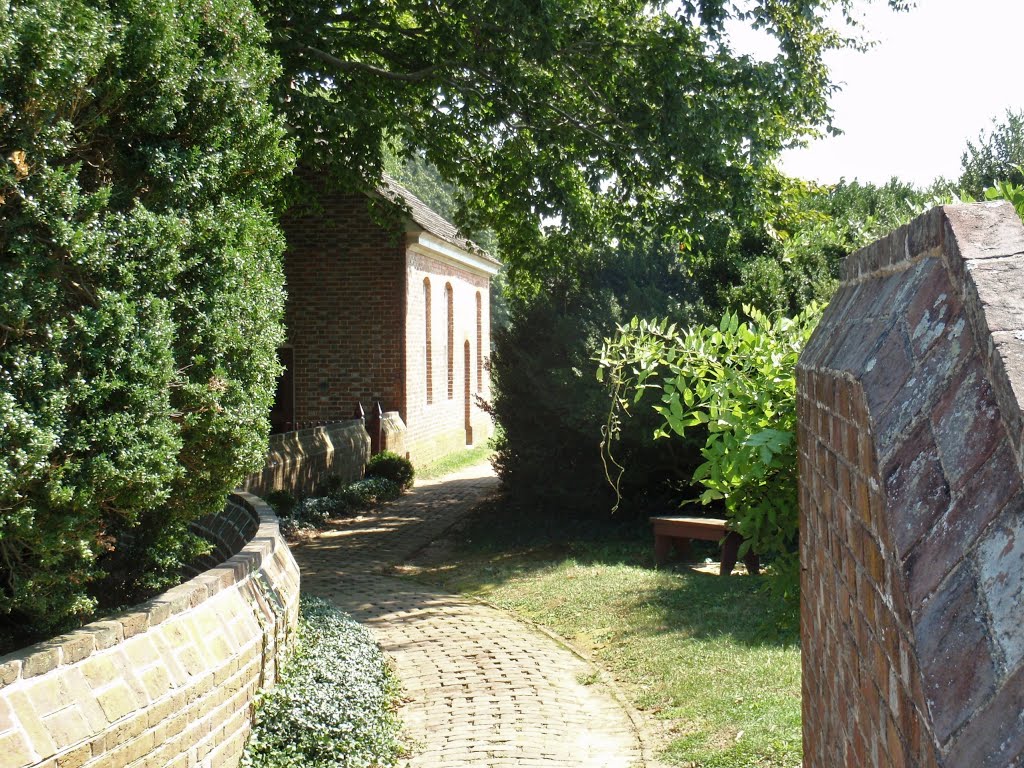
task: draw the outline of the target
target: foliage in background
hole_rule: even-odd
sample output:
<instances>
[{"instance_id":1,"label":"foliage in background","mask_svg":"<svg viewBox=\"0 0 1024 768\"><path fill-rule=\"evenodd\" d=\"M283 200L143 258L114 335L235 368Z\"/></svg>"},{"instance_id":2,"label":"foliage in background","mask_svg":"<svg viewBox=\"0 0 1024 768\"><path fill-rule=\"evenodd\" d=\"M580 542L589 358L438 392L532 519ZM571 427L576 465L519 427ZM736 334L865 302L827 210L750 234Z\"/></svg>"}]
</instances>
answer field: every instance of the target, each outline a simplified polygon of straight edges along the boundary
<instances>
[{"instance_id":1,"label":"foliage in background","mask_svg":"<svg viewBox=\"0 0 1024 768\"><path fill-rule=\"evenodd\" d=\"M381 478L389 480L403 491L412 487L415 476L415 471L411 462L406 458L391 451L383 451L371 457L366 466L365 473L366 478Z\"/></svg>"},{"instance_id":2,"label":"foliage in background","mask_svg":"<svg viewBox=\"0 0 1024 768\"><path fill-rule=\"evenodd\" d=\"M509 328L495 331L490 411L501 428L495 439L494 465L516 503L542 508L557 516L607 516L613 500L605 484L598 445L607 410L607 393L593 377L593 355L618 323L633 314L654 314L670 306L682 311L673 295L679 279L671 249L627 255L604 268L574 271L535 299L513 301ZM664 503L665 487L685 478L699 459L697 441L676 440L653 444L649 437L655 426L653 416L646 423L640 418L622 435L622 450L631 468L625 479L630 499L639 505Z\"/></svg>"},{"instance_id":3,"label":"foliage in background","mask_svg":"<svg viewBox=\"0 0 1024 768\"><path fill-rule=\"evenodd\" d=\"M267 412L273 393L282 306L280 255L284 243L271 214L279 181L291 163L283 128L268 106L270 85L281 75L262 23L247 0L160 1L18 0L0 5L0 362L0 644L8 647L86 620L98 603L106 608L159 589L178 577L178 565L205 545L186 531L188 521L222 507L227 492L262 460L267 434Z\"/></svg>"},{"instance_id":4,"label":"foliage in background","mask_svg":"<svg viewBox=\"0 0 1024 768\"><path fill-rule=\"evenodd\" d=\"M959 189L968 196L978 198L985 194L985 190L1001 181L1017 185L1024 184L1024 133L1024 112L1015 112L1008 110L1002 123L993 118L991 131L986 134L983 130L979 135L976 143L969 141L961 159L962 174L959 180Z\"/></svg>"},{"instance_id":5,"label":"foliage in background","mask_svg":"<svg viewBox=\"0 0 1024 768\"><path fill-rule=\"evenodd\" d=\"M702 504L722 502L731 527L745 538L741 552L749 548L772 559L778 578L771 585L780 598L795 600L799 588L798 535L798 499L795 371L797 359L821 315L822 307L813 303L795 318L770 317L751 307L743 307L750 320L741 322L737 313L726 313L718 326L696 326L681 332L668 322L633 321L605 344L601 354L599 376L607 375L613 389L608 448L623 426L618 414L628 414L650 389L658 400L652 406L661 421L655 436L666 436L670 431L682 437L695 427L708 430L702 453L704 460L692 477L705 488L699 499Z\"/></svg>"},{"instance_id":6,"label":"foliage in background","mask_svg":"<svg viewBox=\"0 0 1024 768\"><path fill-rule=\"evenodd\" d=\"M753 241L746 235L746 248L739 248L732 260L732 273L715 275L717 285L709 284L705 290L719 293L716 317L727 308L734 310L745 304L759 307L767 313L797 314L812 302L827 303L836 288L841 265L846 256L908 222L926 207L930 194L894 178L882 185L843 180L834 185L817 187L794 182L790 190L790 204L781 210L772 225L772 237Z\"/></svg>"},{"instance_id":7,"label":"foliage in background","mask_svg":"<svg viewBox=\"0 0 1024 768\"><path fill-rule=\"evenodd\" d=\"M369 632L346 614L321 599L302 597L297 645L282 669L282 677L276 686L259 694L255 708L255 719L241 764L247 768L385 768L396 765L403 752L398 714L399 683Z\"/></svg>"},{"instance_id":8,"label":"foliage in background","mask_svg":"<svg viewBox=\"0 0 1024 768\"><path fill-rule=\"evenodd\" d=\"M553 512L578 508L600 516L610 506L598 449L607 415L607 391L589 375L604 340L632 316L668 318L679 327L711 323L746 304L764 304L766 313L796 315L813 302L827 303L835 289L842 261L849 253L911 219L925 203L925 193L895 179L882 186L852 182L814 188L794 182L787 186L777 215L769 227L720 220L682 252L668 244L653 242L629 252L623 245L602 265L580 270L548 283L545 293L535 298L514 299L510 328L495 334L493 414L506 429L497 443L496 466L513 493L529 503L546 505ZM698 451L706 436L698 432L652 444L657 415L643 410L625 423L617 453L626 470L621 490L627 508L659 510L694 494L688 487L694 471L702 460ZM564 468L558 489L549 480L552 467Z\"/></svg>"}]
</instances>

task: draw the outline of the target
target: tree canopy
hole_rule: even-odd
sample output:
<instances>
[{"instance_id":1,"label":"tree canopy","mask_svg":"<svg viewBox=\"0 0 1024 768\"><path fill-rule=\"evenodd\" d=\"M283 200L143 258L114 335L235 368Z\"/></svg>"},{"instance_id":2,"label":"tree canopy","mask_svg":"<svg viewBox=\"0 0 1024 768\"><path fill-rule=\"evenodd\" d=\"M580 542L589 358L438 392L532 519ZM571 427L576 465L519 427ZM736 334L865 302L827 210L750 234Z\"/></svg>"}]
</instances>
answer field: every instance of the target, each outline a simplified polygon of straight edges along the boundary
<instances>
[{"instance_id":1,"label":"tree canopy","mask_svg":"<svg viewBox=\"0 0 1024 768\"><path fill-rule=\"evenodd\" d=\"M420 152L463 192L458 220L471 230L494 229L513 270L542 280L558 263L624 239L639 231L662 231L683 241L698 237L707 217L739 211L748 219L760 216L781 183L771 164L781 148L828 128L830 83L822 55L832 49L855 43L847 27L832 29L824 20L829 11L848 19L854 0L643 2L639 0L405 0L322 3L317 0L261 0L274 47L285 67L277 95L308 165L332 172L340 182L373 185L383 165L383 139L391 137L409 152ZM728 24L747 24L777 41L778 55L764 61L733 50Z\"/></svg>"}]
</instances>

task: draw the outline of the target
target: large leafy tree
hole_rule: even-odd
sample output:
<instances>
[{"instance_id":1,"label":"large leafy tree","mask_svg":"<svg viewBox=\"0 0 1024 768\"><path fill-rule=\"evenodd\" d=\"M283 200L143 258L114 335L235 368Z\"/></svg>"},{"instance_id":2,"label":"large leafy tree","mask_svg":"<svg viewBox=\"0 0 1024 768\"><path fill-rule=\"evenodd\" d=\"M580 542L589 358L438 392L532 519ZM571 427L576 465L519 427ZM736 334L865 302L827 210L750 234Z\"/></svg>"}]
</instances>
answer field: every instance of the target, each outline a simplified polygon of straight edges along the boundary
<instances>
[{"instance_id":1,"label":"large leafy tree","mask_svg":"<svg viewBox=\"0 0 1024 768\"><path fill-rule=\"evenodd\" d=\"M827 126L830 83L822 55L853 40L823 21L830 9L847 16L854 0L709 0L666 3L634 0L366 0L260 0L284 67L278 97L301 146L304 162L334 174L340 182L373 184L382 166L382 138L391 136L410 152L420 152L462 191L460 220L471 229L493 228L517 284L536 284L571 260L595 255L639 231L657 231L698 246L707 218L741 212L746 219L766 218L780 183L771 168L778 150ZM765 61L735 52L730 42L729 23L749 24L777 41L778 54Z\"/></svg>"},{"instance_id":2,"label":"large leafy tree","mask_svg":"<svg viewBox=\"0 0 1024 768\"><path fill-rule=\"evenodd\" d=\"M373 185L384 163L383 147L400 146L408 156L431 163L456 190L456 219L467 231L492 230L509 269L512 323L497 339L493 411L506 428L498 465L512 489L530 489L556 466L573 478L572 490L602 486L597 447L602 395L591 374L589 360L621 312L672 313L684 321L718 313L729 286L751 275L742 262L779 249L772 223L793 198L772 164L780 149L829 128L828 97L832 90L823 56L830 50L854 43L855 28L831 29L824 19L853 13L853 0L710 0L666 3L635 0L352 0L324 5L316 0L260 0L284 69L277 98L301 146L302 161L346 184ZM743 55L732 43L733 24L759 28L778 48L768 59ZM763 262L776 268L782 257Z\"/></svg>"},{"instance_id":3,"label":"large leafy tree","mask_svg":"<svg viewBox=\"0 0 1024 768\"><path fill-rule=\"evenodd\" d=\"M263 45L267 32L247 0L15 0L0 4L0 355L0 648L87 619L96 605L113 607L177 579L180 563L202 545L187 532L188 521L222 507L227 491L263 458L280 331L282 239L272 216L278 185L291 160L282 125L271 109L268 90L280 72Z\"/></svg>"}]
</instances>

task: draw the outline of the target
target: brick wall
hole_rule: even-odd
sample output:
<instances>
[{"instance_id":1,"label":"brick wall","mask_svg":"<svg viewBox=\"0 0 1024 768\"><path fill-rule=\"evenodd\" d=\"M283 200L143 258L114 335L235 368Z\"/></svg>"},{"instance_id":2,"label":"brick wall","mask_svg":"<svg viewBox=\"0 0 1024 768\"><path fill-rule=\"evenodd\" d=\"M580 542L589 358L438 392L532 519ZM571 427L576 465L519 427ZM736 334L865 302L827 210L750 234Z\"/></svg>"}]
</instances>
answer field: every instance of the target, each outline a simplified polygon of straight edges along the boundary
<instances>
[{"instance_id":1,"label":"brick wall","mask_svg":"<svg viewBox=\"0 0 1024 768\"><path fill-rule=\"evenodd\" d=\"M236 547L235 534L240 527L250 537L243 548L227 561L123 614L0 658L0 763L6 767L83 768L237 766L251 725L252 701L257 689L274 681L278 664L297 623L300 573L278 530L276 519L266 505L248 494L236 494L226 510L226 524L207 519L205 526L218 532L220 546L230 551Z\"/></svg>"},{"instance_id":2,"label":"brick wall","mask_svg":"<svg viewBox=\"0 0 1024 768\"><path fill-rule=\"evenodd\" d=\"M405 451L419 465L467 446L465 343L470 343L469 425L473 443L484 443L492 431L491 419L476 405L477 397L489 397L489 277L405 247L410 240L400 221L381 227L369 213L368 198L333 194L314 184L322 212L289 215L283 222L288 245L285 262L288 297L286 308L287 341L293 350L294 418L298 424L348 418L359 401L368 410L379 400L385 411L396 411L406 426ZM432 385L428 404L424 280L429 280L431 311L430 370ZM447 286L451 286L452 324L448 324ZM449 337L452 341L449 367Z\"/></svg>"},{"instance_id":3,"label":"brick wall","mask_svg":"<svg viewBox=\"0 0 1024 768\"><path fill-rule=\"evenodd\" d=\"M384 229L370 216L367 197L335 194L320 186L316 194L323 211L288 215L282 222L286 237L285 269L288 298L286 305L287 342L294 348L295 421L302 423L350 418L358 401L368 409L378 399L386 410L402 410L404 378L403 362L405 247L404 234L397 227Z\"/></svg>"},{"instance_id":4,"label":"brick wall","mask_svg":"<svg viewBox=\"0 0 1024 768\"><path fill-rule=\"evenodd\" d=\"M422 464L465 447L467 443L465 408L465 343L470 343L470 418L473 444L483 444L490 435L492 428L490 417L477 406L477 397L487 400L489 396L489 377L486 357L490 351L489 278L446 263L423 254L410 251L407 264L407 327L405 331L407 364L405 389L407 396L405 419L407 426L406 447L414 463ZM429 281L431 296L431 399L427 403L426 328L424 280ZM451 334L454 347L452 358L452 397L448 396L448 346L449 329L445 288L450 285L452 289L453 319ZM477 318L478 296L480 309L479 340ZM477 363L478 350L481 356L479 367Z\"/></svg>"},{"instance_id":5,"label":"brick wall","mask_svg":"<svg viewBox=\"0 0 1024 768\"><path fill-rule=\"evenodd\" d=\"M366 431L362 420L349 420L318 427L271 435L266 462L263 470L246 478L241 487L250 492L261 496L278 489L311 494L316 492L323 481L330 476L340 476L345 483L361 479L370 453L370 438Z\"/></svg>"},{"instance_id":6,"label":"brick wall","mask_svg":"<svg viewBox=\"0 0 1024 768\"><path fill-rule=\"evenodd\" d=\"M847 259L842 284L798 363L801 518L804 766L844 766L1000 767L1024 765L1024 487L1024 423L1019 402L1024 390L1024 227L1009 204L939 207Z\"/></svg>"}]
</instances>

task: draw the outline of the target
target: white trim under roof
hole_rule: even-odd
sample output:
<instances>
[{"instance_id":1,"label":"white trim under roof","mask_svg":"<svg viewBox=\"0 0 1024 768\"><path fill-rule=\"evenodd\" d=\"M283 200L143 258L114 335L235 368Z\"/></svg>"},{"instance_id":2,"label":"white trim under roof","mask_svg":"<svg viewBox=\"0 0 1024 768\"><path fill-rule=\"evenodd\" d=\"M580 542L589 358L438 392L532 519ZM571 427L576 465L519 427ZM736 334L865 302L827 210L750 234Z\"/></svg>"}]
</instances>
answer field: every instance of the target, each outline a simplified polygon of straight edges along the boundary
<instances>
[{"instance_id":1,"label":"white trim under roof","mask_svg":"<svg viewBox=\"0 0 1024 768\"><path fill-rule=\"evenodd\" d=\"M412 251L433 258L451 265L491 277L498 273L500 265L490 259L463 249L433 235L426 231L408 233L408 248Z\"/></svg>"}]
</instances>

